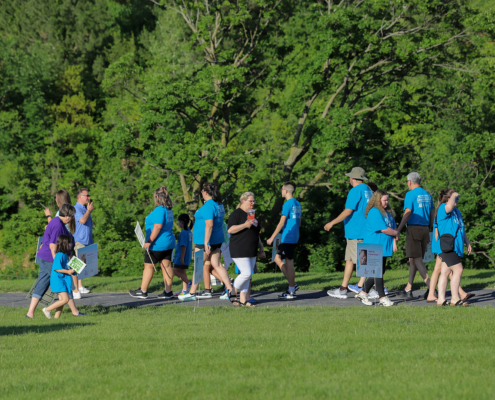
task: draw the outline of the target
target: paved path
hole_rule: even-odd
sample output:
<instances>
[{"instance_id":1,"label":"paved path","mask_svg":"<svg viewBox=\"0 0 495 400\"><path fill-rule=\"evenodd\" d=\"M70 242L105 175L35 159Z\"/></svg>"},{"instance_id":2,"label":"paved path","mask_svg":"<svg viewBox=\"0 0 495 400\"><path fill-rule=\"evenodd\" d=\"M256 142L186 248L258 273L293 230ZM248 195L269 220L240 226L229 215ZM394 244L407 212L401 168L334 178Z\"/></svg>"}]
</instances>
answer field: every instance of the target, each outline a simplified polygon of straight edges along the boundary
<instances>
[{"instance_id":1,"label":"paved path","mask_svg":"<svg viewBox=\"0 0 495 400\"><path fill-rule=\"evenodd\" d=\"M176 298L169 300L158 299L153 292L147 300L137 299L130 297L128 293L91 293L86 295L80 300L76 300L76 304L81 305L95 306L97 305L106 307L113 306L120 306L137 307L171 305L188 306L224 306L230 304L225 300L219 300L219 293L215 293L212 299L187 302L181 302ZM280 306L284 305L295 306L365 306L354 298L354 293L348 292L348 300L342 300L330 298L325 291L307 291L299 290L297 299L289 300L279 300L277 297L280 292L254 292L252 296L258 300L260 306ZM474 306L495 306L495 289L475 289L470 291L477 295L468 301ZM4 293L0 295L0 306L17 307L28 307L30 300L26 300L26 293ZM437 303L428 303L422 299L425 290L414 291L415 298L407 301L396 296L394 292L390 293L390 298L398 305L423 306L435 306ZM447 298L450 298L450 291L447 291Z\"/></svg>"}]
</instances>

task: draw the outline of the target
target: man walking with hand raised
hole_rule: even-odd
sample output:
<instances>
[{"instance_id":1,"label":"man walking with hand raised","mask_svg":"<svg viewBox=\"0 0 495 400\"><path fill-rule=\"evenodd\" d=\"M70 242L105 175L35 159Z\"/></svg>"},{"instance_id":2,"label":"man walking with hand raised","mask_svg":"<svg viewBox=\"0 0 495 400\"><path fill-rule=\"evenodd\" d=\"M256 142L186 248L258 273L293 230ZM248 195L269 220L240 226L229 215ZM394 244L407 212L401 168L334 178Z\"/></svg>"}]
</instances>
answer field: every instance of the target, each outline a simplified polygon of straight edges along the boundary
<instances>
[{"instance_id":1,"label":"man walking with hand raised","mask_svg":"<svg viewBox=\"0 0 495 400\"><path fill-rule=\"evenodd\" d=\"M406 257L409 258L410 266L409 280L404 290L400 292L399 296L408 299L413 298L412 285L417 271L419 271L428 288L430 285L427 269L423 261L427 246L430 240L429 233L430 219L433 214L433 200L430 194L421 187L421 176L416 172L412 172L406 176L409 192L405 195L404 206L404 214L398 229L397 241L401 231L407 223L406 244ZM428 295L428 290L425 296L425 300Z\"/></svg>"},{"instance_id":2,"label":"man walking with hand raised","mask_svg":"<svg viewBox=\"0 0 495 400\"><path fill-rule=\"evenodd\" d=\"M344 211L336 218L324 226L325 231L329 231L337 224L343 221L345 229L345 236L347 243L345 255L345 269L343 281L341 287L326 292L331 297L341 299L347 299L347 288L357 260L357 244L362 243L366 232L365 210L373 193L363 181L369 180L365 176L365 171L359 167L354 167L351 172L345 175L349 177L352 188L349 192L346 202Z\"/></svg>"},{"instance_id":3,"label":"man walking with hand raised","mask_svg":"<svg viewBox=\"0 0 495 400\"><path fill-rule=\"evenodd\" d=\"M88 189L82 188L77 192L77 196L76 198L77 202L74 206L76 210L75 218L76 224L76 228L74 236L74 240L75 244L74 249L78 257L78 250L94 243L93 238L93 224L91 214L94 208L93 202L90 202L90 195ZM74 275L74 283L76 288L74 291L74 298L79 299L82 294L86 294L91 291L82 285L82 280L77 280Z\"/></svg>"}]
</instances>

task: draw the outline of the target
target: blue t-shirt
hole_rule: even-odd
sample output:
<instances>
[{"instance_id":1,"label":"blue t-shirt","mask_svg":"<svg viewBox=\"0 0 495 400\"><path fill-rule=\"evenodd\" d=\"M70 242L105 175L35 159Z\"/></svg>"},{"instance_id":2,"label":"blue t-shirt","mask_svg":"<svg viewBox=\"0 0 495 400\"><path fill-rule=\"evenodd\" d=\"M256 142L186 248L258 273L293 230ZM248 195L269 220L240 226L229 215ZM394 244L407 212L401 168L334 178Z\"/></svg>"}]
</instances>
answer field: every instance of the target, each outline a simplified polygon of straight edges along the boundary
<instances>
[{"instance_id":1,"label":"blue t-shirt","mask_svg":"<svg viewBox=\"0 0 495 400\"><path fill-rule=\"evenodd\" d=\"M364 213L367 205L372 196L373 193L366 184L359 184L350 190L346 201L345 208L353 210L353 213L344 220L345 232L345 239L363 239L366 232L366 223Z\"/></svg>"},{"instance_id":2,"label":"blue t-shirt","mask_svg":"<svg viewBox=\"0 0 495 400\"><path fill-rule=\"evenodd\" d=\"M463 257L464 251L464 244L465 228L461 212L455 207L448 215L445 210L446 204L444 203L438 208L437 219L438 226L439 236L446 234L450 234L455 237L454 251L461 257ZM457 236L455 235L457 230Z\"/></svg>"},{"instance_id":3,"label":"blue t-shirt","mask_svg":"<svg viewBox=\"0 0 495 400\"><path fill-rule=\"evenodd\" d=\"M430 215L432 210L434 209L433 204L433 200L431 196L427 191L420 187L418 187L408 192L405 197L404 206L404 212L406 209L410 209L412 213L407 223L409 225L416 225L429 226L430 222Z\"/></svg>"},{"instance_id":4,"label":"blue t-shirt","mask_svg":"<svg viewBox=\"0 0 495 400\"><path fill-rule=\"evenodd\" d=\"M225 212L223 204L218 204L210 198L195 214L195 224L193 234L194 243L198 245L204 245L205 233L205 220L213 220L213 227L209 243L207 243L212 245L224 243L223 221L225 214Z\"/></svg>"},{"instance_id":5,"label":"blue t-shirt","mask_svg":"<svg viewBox=\"0 0 495 400\"><path fill-rule=\"evenodd\" d=\"M55 293L60 293L62 292L71 293L71 276L67 274L56 272L56 270L69 270L70 268L68 265L69 260L66 254L60 252L56 254L53 262L52 267L50 278L50 290Z\"/></svg>"},{"instance_id":6,"label":"blue t-shirt","mask_svg":"<svg viewBox=\"0 0 495 400\"><path fill-rule=\"evenodd\" d=\"M281 243L291 243L293 244L298 243L299 237L299 228L302 215L302 208L299 202L296 199L292 198L284 203L282 211L282 215L286 216L286 220L282 231Z\"/></svg>"},{"instance_id":7,"label":"blue t-shirt","mask_svg":"<svg viewBox=\"0 0 495 400\"><path fill-rule=\"evenodd\" d=\"M155 208L145 219L146 237L147 243L149 240L155 224L163 224L158 235L148 249L155 251L163 251L173 249L175 246L175 237L172 232L174 219L174 215L172 210L160 205Z\"/></svg>"},{"instance_id":8,"label":"blue t-shirt","mask_svg":"<svg viewBox=\"0 0 495 400\"><path fill-rule=\"evenodd\" d=\"M84 215L87 211L87 207L77 202L74 206L76 210L75 218L76 224L76 228L74 236L73 235L75 243L80 243L86 246L90 245L94 243L93 238L93 229L92 218L91 213L88 219L84 224L80 223L79 221Z\"/></svg>"},{"instance_id":9,"label":"blue t-shirt","mask_svg":"<svg viewBox=\"0 0 495 400\"><path fill-rule=\"evenodd\" d=\"M185 229L180 232L176 247L175 252L174 264L179 265L189 265L191 261L192 257L192 234L190 230ZM186 249L184 257L184 264L181 263L181 248L183 245Z\"/></svg>"},{"instance_id":10,"label":"blue t-shirt","mask_svg":"<svg viewBox=\"0 0 495 400\"><path fill-rule=\"evenodd\" d=\"M383 245L383 257L391 257L393 254L393 243L394 237L380 232L388 228L396 229L396 223L393 217L386 211L386 216L383 216L379 209L374 207L369 212L366 219L366 234L363 239L363 243L370 244L379 244Z\"/></svg>"}]
</instances>

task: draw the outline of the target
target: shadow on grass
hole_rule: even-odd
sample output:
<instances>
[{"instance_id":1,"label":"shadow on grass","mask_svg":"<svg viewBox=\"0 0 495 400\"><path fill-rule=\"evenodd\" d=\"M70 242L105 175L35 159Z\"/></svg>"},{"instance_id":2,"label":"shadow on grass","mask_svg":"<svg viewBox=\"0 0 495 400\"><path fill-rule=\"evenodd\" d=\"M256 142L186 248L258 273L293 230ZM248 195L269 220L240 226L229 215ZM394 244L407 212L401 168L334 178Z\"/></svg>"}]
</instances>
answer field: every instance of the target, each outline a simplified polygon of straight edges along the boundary
<instances>
[{"instance_id":1,"label":"shadow on grass","mask_svg":"<svg viewBox=\"0 0 495 400\"><path fill-rule=\"evenodd\" d=\"M56 331L60 331L70 329L77 328L94 325L94 323L89 322L87 323L75 323L71 324L65 323L57 323L45 325L36 325L14 326L10 326L0 327L0 336L21 335L31 333L50 333Z\"/></svg>"}]
</instances>

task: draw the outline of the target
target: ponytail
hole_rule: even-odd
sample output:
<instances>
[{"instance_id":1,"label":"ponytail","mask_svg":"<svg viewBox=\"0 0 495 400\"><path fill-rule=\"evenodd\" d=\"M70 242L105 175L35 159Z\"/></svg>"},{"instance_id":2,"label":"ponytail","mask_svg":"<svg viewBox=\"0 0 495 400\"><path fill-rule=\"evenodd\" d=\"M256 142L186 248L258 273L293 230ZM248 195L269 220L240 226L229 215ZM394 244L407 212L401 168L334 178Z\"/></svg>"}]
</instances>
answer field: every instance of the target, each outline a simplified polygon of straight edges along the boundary
<instances>
[{"instance_id":1,"label":"ponytail","mask_svg":"<svg viewBox=\"0 0 495 400\"><path fill-rule=\"evenodd\" d=\"M211 196L213 200L217 203L221 203L222 202L222 198L219 189L218 185L217 185L213 183L205 183L203 186L203 190L210 196Z\"/></svg>"},{"instance_id":2,"label":"ponytail","mask_svg":"<svg viewBox=\"0 0 495 400\"><path fill-rule=\"evenodd\" d=\"M168 209L172 209L173 205L169 195L168 190L166 186L161 186L160 188L156 190L154 194L155 202L155 206L157 206L161 205L167 208Z\"/></svg>"}]
</instances>

